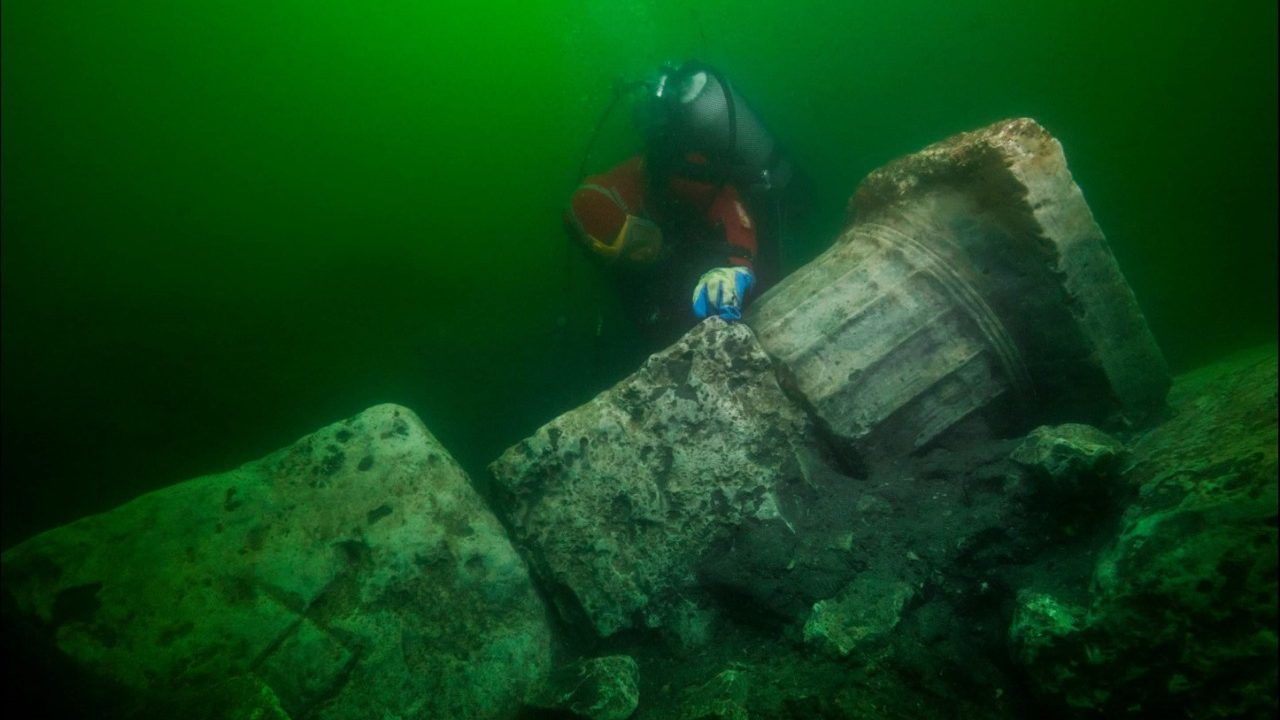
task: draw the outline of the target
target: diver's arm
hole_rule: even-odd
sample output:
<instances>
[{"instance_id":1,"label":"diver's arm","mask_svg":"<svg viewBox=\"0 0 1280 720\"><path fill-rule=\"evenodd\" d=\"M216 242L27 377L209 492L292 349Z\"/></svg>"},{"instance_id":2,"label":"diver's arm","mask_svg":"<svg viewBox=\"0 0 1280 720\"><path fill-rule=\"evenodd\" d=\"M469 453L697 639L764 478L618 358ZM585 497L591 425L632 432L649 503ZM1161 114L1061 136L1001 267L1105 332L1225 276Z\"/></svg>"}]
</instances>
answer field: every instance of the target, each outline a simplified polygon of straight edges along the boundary
<instances>
[{"instance_id":1,"label":"diver's arm","mask_svg":"<svg viewBox=\"0 0 1280 720\"><path fill-rule=\"evenodd\" d=\"M734 186L726 184L721 189L708 210L708 219L713 226L717 225L723 228L725 240L729 247L729 255L726 260L726 265L746 268L753 271L753 264L758 248L755 224L742 202L738 192Z\"/></svg>"},{"instance_id":2,"label":"diver's arm","mask_svg":"<svg viewBox=\"0 0 1280 720\"><path fill-rule=\"evenodd\" d=\"M727 246L725 266L713 269L703 274L693 291L692 305L695 315L704 318L714 314L726 320L740 320L748 294L755 284L753 264L757 248L755 225L741 201L736 189L730 185L724 185L708 210L708 220L723 229Z\"/></svg>"},{"instance_id":3,"label":"diver's arm","mask_svg":"<svg viewBox=\"0 0 1280 720\"><path fill-rule=\"evenodd\" d=\"M611 262L628 256L624 251L626 237L624 231L632 220L641 215L644 202L643 159L635 156L605 172L586 178L573 193L564 219L572 234L596 259Z\"/></svg>"}]
</instances>

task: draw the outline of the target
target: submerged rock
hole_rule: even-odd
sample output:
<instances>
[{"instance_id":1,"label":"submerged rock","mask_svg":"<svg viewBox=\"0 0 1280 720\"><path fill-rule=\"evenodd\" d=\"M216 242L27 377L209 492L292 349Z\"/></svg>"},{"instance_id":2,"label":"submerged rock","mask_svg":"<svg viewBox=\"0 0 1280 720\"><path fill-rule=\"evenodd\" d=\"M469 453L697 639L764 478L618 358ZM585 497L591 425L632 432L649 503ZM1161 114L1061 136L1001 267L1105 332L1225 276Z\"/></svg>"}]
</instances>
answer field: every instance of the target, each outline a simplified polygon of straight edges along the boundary
<instances>
[{"instance_id":1,"label":"submerged rock","mask_svg":"<svg viewBox=\"0 0 1280 720\"><path fill-rule=\"evenodd\" d=\"M504 531L473 490L465 474L409 410L383 404L321 430L258 462L149 493L116 509L39 535L3 554L5 587L18 620L47 630L62 653L131 696L121 713L146 712L202 718L215 710L229 716L284 716L339 719L377 717L507 718L549 669L550 640L545 611ZM231 697L248 698L228 709Z\"/></svg>"},{"instance_id":2,"label":"submerged rock","mask_svg":"<svg viewBox=\"0 0 1280 720\"><path fill-rule=\"evenodd\" d=\"M624 720L632 715L639 702L639 672L635 660L625 654L576 661L556 669L546 683L527 703L534 707L566 711L591 720Z\"/></svg>"},{"instance_id":3,"label":"submerged rock","mask_svg":"<svg viewBox=\"0 0 1280 720\"><path fill-rule=\"evenodd\" d=\"M737 669L726 669L704 684L688 689L682 697L680 720L748 720L750 716L747 707L750 685L748 673Z\"/></svg>"},{"instance_id":4,"label":"submerged rock","mask_svg":"<svg viewBox=\"0 0 1280 720\"><path fill-rule=\"evenodd\" d=\"M784 366L824 424L860 454L890 458L921 449L949 432L979 439L993 432L1012 434L1044 421L1144 421L1160 408L1169 383L1165 363L1080 191L1071 179L1060 144L1032 120L1020 119L957 135L872 172L851 200L858 218L828 251L761 297L745 316L766 351Z\"/></svg>"},{"instance_id":5,"label":"submerged rock","mask_svg":"<svg viewBox=\"0 0 1280 720\"><path fill-rule=\"evenodd\" d=\"M1017 462L1031 469L1041 478L1061 484L1076 484L1082 476L1111 472L1111 467L1124 451L1123 445L1116 439L1091 426L1079 424L1066 424L1053 427L1043 426L1032 431L1015 450L1011 457Z\"/></svg>"},{"instance_id":6,"label":"submerged rock","mask_svg":"<svg viewBox=\"0 0 1280 720\"><path fill-rule=\"evenodd\" d=\"M1024 667L1031 669L1037 683L1043 688L1053 688L1071 707L1082 708L1093 707L1106 698L1106 691L1093 682L1090 655L1080 652L1080 632L1084 625L1085 609L1066 604L1049 594L1028 591L1019 594L1009 630L1014 659Z\"/></svg>"},{"instance_id":7,"label":"submerged rock","mask_svg":"<svg viewBox=\"0 0 1280 720\"><path fill-rule=\"evenodd\" d=\"M585 405L554 420L491 464L504 513L516 539L567 620L585 619L603 637L627 628L659 627L705 635L705 620L692 604L701 596L694 568L712 545L748 521L791 533L782 488L803 480L799 456L808 451L806 417L783 395L766 356L747 327L713 318L702 323L672 347L651 357L640 370Z\"/></svg>"},{"instance_id":8,"label":"submerged rock","mask_svg":"<svg viewBox=\"0 0 1280 720\"><path fill-rule=\"evenodd\" d=\"M1081 424L1066 424L1057 426L1040 426L1027 435L1009 457L1025 471L1026 494L1035 505L1050 509L1053 515L1071 525L1078 524L1082 516L1112 515L1119 499L1128 493L1129 488L1121 478L1121 462L1127 452L1121 442L1094 427Z\"/></svg>"},{"instance_id":9,"label":"submerged rock","mask_svg":"<svg viewBox=\"0 0 1280 720\"><path fill-rule=\"evenodd\" d=\"M897 626L906 604L914 594L914 589L907 583L894 579L860 577L845 588L837 597L815 604L803 630L805 641L840 656L847 656L856 649L883 638Z\"/></svg>"},{"instance_id":10,"label":"submerged rock","mask_svg":"<svg viewBox=\"0 0 1280 720\"><path fill-rule=\"evenodd\" d=\"M1277 467L1276 355L1273 348L1212 366L1180 379L1170 398L1176 415L1135 443L1129 481L1139 488L1138 498L1127 511L1119 537L1097 564L1087 614L1066 613L1072 621L1035 621L1051 615L1035 609L1060 605L1051 598L1026 603L1011 632L1016 655L1046 694L1062 698L1079 710L1117 717L1272 718L1277 710Z\"/></svg>"}]
</instances>

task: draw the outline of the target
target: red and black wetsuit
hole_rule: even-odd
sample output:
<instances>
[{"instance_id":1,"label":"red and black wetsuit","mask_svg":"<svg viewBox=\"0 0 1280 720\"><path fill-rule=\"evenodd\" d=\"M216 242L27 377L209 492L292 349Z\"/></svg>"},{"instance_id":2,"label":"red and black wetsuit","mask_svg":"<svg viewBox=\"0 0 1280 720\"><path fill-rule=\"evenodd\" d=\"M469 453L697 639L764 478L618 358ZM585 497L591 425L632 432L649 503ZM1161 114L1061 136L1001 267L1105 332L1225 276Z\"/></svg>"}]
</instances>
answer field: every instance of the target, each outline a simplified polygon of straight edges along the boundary
<instances>
[{"instance_id":1,"label":"red and black wetsuit","mask_svg":"<svg viewBox=\"0 0 1280 720\"><path fill-rule=\"evenodd\" d=\"M574 193L566 219L580 240L585 233L611 243L627 214L650 218L662 228L664 249L662 258L650 264L618 263L610 266L628 312L653 342L670 343L696 322L691 306L692 293L702 273L717 267L744 266L757 274L757 285L772 278L773 260L776 256L767 245L771 238L760 238L756 221L735 185L673 176L661 178L651 177L643 157L635 156L607 171L587 178ZM684 159L694 166L708 163L705 159L693 153Z\"/></svg>"}]
</instances>

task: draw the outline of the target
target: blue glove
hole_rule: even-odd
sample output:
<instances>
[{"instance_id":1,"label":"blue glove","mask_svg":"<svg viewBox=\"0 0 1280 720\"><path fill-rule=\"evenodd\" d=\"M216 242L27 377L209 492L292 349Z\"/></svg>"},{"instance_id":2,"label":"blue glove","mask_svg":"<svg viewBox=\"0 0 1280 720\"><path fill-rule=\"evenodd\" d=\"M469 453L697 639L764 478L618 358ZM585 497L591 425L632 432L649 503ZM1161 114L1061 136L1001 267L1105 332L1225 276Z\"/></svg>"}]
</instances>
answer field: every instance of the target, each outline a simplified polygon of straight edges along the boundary
<instances>
[{"instance_id":1,"label":"blue glove","mask_svg":"<svg viewBox=\"0 0 1280 720\"><path fill-rule=\"evenodd\" d=\"M747 294L754 285L754 276L747 267L723 267L710 270L701 277L694 290L692 299L693 311L697 317L702 318L715 314L726 320L740 320Z\"/></svg>"}]
</instances>

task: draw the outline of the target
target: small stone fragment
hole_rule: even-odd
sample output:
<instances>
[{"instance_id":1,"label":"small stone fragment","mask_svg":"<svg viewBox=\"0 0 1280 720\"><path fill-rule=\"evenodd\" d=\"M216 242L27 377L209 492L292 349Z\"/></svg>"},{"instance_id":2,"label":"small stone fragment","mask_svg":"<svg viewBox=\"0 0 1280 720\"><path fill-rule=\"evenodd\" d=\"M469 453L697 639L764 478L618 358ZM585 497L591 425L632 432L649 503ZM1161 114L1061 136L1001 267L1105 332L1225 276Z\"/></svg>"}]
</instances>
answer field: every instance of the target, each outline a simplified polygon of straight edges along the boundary
<instances>
[{"instance_id":1,"label":"small stone fragment","mask_svg":"<svg viewBox=\"0 0 1280 720\"><path fill-rule=\"evenodd\" d=\"M1094 427L1081 424L1064 424L1056 426L1042 426L1032 431L1010 456L1013 460L1030 469L1041 477L1059 484L1076 484L1081 477L1110 471L1116 460L1122 455L1124 448L1119 441Z\"/></svg>"},{"instance_id":2,"label":"small stone fragment","mask_svg":"<svg viewBox=\"0 0 1280 720\"><path fill-rule=\"evenodd\" d=\"M903 609L914 593L910 585L902 581L861 576L849 584L834 598L816 603L804 627L804 638L806 642L841 657L848 656L856 650L885 636L896 627L902 616Z\"/></svg>"},{"instance_id":3,"label":"small stone fragment","mask_svg":"<svg viewBox=\"0 0 1280 720\"><path fill-rule=\"evenodd\" d=\"M1049 594L1024 591L1018 595L1009 633L1014 657L1035 679L1041 689L1063 697L1070 706L1089 709L1105 698L1106 693L1094 685L1084 641L1079 634L1085 623L1085 609L1064 604Z\"/></svg>"},{"instance_id":4,"label":"small stone fragment","mask_svg":"<svg viewBox=\"0 0 1280 720\"><path fill-rule=\"evenodd\" d=\"M683 699L680 720L748 720L747 702L749 690L749 678L747 672L728 668L703 685L686 690Z\"/></svg>"},{"instance_id":5,"label":"small stone fragment","mask_svg":"<svg viewBox=\"0 0 1280 720\"><path fill-rule=\"evenodd\" d=\"M634 712L639 702L639 673L637 663L630 656L616 655L577 661L555 669L547 682L527 703L534 707L567 711L591 720L625 720Z\"/></svg>"}]
</instances>

